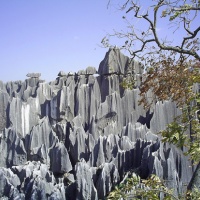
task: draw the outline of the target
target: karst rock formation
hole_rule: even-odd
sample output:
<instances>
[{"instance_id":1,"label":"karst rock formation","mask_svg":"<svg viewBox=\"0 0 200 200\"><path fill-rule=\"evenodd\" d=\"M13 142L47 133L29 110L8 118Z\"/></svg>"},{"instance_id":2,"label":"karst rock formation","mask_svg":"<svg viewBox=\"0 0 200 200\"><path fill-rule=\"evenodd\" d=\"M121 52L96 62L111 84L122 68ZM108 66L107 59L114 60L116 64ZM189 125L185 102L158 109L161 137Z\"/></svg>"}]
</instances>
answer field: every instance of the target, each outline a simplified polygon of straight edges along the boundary
<instances>
[{"instance_id":1,"label":"karst rock formation","mask_svg":"<svg viewBox=\"0 0 200 200\"><path fill-rule=\"evenodd\" d=\"M161 130L181 112L172 101L156 102L147 113L142 106L137 104L140 97L139 88L143 74L143 68L140 63L130 59L121 53L119 49L112 47L106 54L99 66L98 72L93 66L75 73L60 71L56 80L48 83L40 79L40 73L28 73L26 81L17 81L4 83L0 81L0 199L68 200L105 199L106 195L123 179L127 172L137 172L142 178L146 178L152 173L167 181L168 186L175 189L175 193L182 192L190 181L195 170L189 158L183 155L183 151L170 144L161 142L160 137L157 133ZM134 89L124 89L121 85L124 77L133 76L136 82Z\"/></svg>"}]
</instances>

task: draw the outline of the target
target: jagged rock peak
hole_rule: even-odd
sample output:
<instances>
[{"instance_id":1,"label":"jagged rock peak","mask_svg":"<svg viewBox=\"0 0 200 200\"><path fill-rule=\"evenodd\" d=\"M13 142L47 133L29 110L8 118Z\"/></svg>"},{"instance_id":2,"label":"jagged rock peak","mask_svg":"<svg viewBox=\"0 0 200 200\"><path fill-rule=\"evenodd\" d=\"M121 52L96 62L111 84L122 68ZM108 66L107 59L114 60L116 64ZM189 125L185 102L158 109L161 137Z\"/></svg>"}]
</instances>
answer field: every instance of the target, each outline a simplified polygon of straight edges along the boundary
<instances>
[{"instance_id":1,"label":"jagged rock peak","mask_svg":"<svg viewBox=\"0 0 200 200\"><path fill-rule=\"evenodd\" d=\"M90 66L85 69L87 70L79 70L77 73L77 75L92 75L97 73L96 69L97 68L93 67Z\"/></svg>"},{"instance_id":2,"label":"jagged rock peak","mask_svg":"<svg viewBox=\"0 0 200 200\"><path fill-rule=\"evenodd\" d=\"M97 72L95 67L92 67L90 66L86 68L86 74L91 75L98 73Z\"/></svg>"},{"instance_id":3,"label":"jagged rock peak","mask_svg":"<svg viewBox=\"0 0 200 200\"><path fill-rule=\"evenodd\" d=\"M25 76L32 78L39 78L41 75L41 73L29 73Z\"/></svg>"},{"instance_id":4,"label":"jagged rock peak","mask_svg":"<svg viewBox=\"0 0 200 200\"><path fill-rule=\"evenodd\" d=\"M141 63L129 58L130 57L126 56L122 53L121 52L119 48L115 47L109 49L104 58L101 62L99 66L98 73L100 75L105 75L116 74L120 75L129 74L142 74L143 72L143 67Z\"/></svg>"},{"instance_id":5,"label":"jagged rock peak","mask_svg":"<svg viewBox=\"0 0 200 200\"><path fill-rule=\"evenodd\" d=\"M61 71L58 73L59 78L60 77L66 77L67 75L65 72Z\"/></svg>"}]
</instances>

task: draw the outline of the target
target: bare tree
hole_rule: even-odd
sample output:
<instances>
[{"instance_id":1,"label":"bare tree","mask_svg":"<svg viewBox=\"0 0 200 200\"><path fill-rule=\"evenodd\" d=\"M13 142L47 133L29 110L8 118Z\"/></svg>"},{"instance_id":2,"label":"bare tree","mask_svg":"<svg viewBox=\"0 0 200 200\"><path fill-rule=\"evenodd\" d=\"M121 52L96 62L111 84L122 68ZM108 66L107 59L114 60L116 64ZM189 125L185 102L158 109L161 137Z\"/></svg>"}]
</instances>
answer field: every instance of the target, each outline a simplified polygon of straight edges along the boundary
<instances>
[{"instance_id":1,"label":"bare tree","mask_svg":"<svg viewBox=\"0 0 200 200\"><path fill-rule=\"evenodd\" d=\"M102 41L105 46L109 44L109 38L113 36L124 40L124 45L121 47L129 51L130 55L134 57L136 56L145 61L149 61L148 57L153 55L154 61L157 55L158 57L161 51L172 51L178 53L182 59L186 57L190 57L199 61L200 61L199 48L199 38L200 25L198 16L200 8L200 0L158 0L144 1L143 5L140 1L127 0L124 4L120 6L120 9L126 13L122 18L126 21L128 30L126 31L116 31L112 34L107 35L107 37ZM158 24L164 24L168 27L167 34L165 34L166 38L162 38L163 34L159 34L159 29ZM174 33L178 34L179 40L179 44L171 38L170 40L166 37L173 37ZM138 25L142 23L145 25L142 29L138 29ZM112 0L108 2L109 5ZM144 5L148 3L148 6Z\"/></svg>"}]
</instances>

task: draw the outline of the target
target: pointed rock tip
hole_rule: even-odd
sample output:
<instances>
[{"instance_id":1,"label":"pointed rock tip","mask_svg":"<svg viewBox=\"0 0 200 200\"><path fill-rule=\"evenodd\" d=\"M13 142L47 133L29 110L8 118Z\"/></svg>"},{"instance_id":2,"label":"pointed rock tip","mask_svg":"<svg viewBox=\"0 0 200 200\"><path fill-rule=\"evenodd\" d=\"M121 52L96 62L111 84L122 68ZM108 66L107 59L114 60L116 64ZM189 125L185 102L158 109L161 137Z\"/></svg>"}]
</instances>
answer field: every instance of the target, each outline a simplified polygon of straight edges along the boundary
<instances>
[{"instance_id":1,"label":"pointed rock tip","mask_svg":"<svg viewBox=\"0 0 200 200\"><path fill-rule=\"evenodd\" d=\"M39 78L41 75L41 73L28 73L26 76L30 78Z\"/></svg>"},{"instance_id":2,"label":"pointed rock tip","mask_svg":"<svg viewBox=\"0 0 200 200\"><path fill-rule=\"evenodd\" d=\"M112 47L114 48L109 48L109 49L104 58L101 62L99 66L98 73L100 75L118 74L125 74L129 65L130 59L122 53L118 47Z\"/></svg>"}]
</instances>

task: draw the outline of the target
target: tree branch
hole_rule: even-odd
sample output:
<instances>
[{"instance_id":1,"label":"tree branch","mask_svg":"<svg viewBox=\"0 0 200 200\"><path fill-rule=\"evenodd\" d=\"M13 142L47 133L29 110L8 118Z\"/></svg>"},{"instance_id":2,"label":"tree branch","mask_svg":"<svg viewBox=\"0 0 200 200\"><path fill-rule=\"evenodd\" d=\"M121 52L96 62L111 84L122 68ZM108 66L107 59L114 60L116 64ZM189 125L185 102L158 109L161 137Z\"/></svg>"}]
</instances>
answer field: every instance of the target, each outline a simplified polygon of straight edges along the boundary
<instances>
[{"instance_id":1,"label":"tree branch","mask_svg":"<svg viewBox=\"0 0 200 200\"><path fill-rule=\"evenodd\" d=\"M151 39L144 41L140 49L135 51L132 51L132 55L136 56L134 55L136 54L143 51L145 47L146 44L151 42L155 42L155 39Z\"/></svg>"},{"instance_id":2,"label":"tree branch","mask_svg":"<svg viewBox=\"0 0 200 200\"><path fill-rule=\"evenodd\" d=\"M134 26L129 24L128 28L132 27L131 28L131 37L129 37L129 33L123 35L123 38L127 38L129 42L126 41L124 47L134 56L139 56L135 54L143 52L147 44L154 42L158 46L159 50L172 51L178 53L182 56L184 55L188 57L191 56L200 61L200 57L198 49L193 40L195 39L200 30L200 25L195 31L191 31L189 28L191 22L196 18L197 14L195 14L193 19L187 19L186 17L178 16L181 14L174 15L178 12L194 11L196 12L200 9L199 5L194 4L188 6L180 0L176 0L172 1L170 0L166 2L165 0L159 0L156 5L153 5L153 17L152 21L149 15L149 10L147 10L145 14L141 14L141 7L136 3L134 1L126 0L122 7L124 9L129 6L130 6L125 13L134 12L134 17L138 19L144 19L149 25L148 31L141 31L141 36L135 31ZM190 36L183 37L180 46L173 46L171 42L168 45L166 41L161 41L158 35L157 31L157 27L158 15L160 11L164 12L163 17L170 16L174 17L172 20L178 17L179 21L177 29L181 29L181 24L183 21L183 27L186 32ZM139 41L143 44L136 50L131 50L132 44L134 44L133 41ZM122 34L121 33L117 33L118 36L122 37ZM149 36L152 34L153 38ZM163 9L160 8L163 7Z\"/></svg>"}]
</instances>

